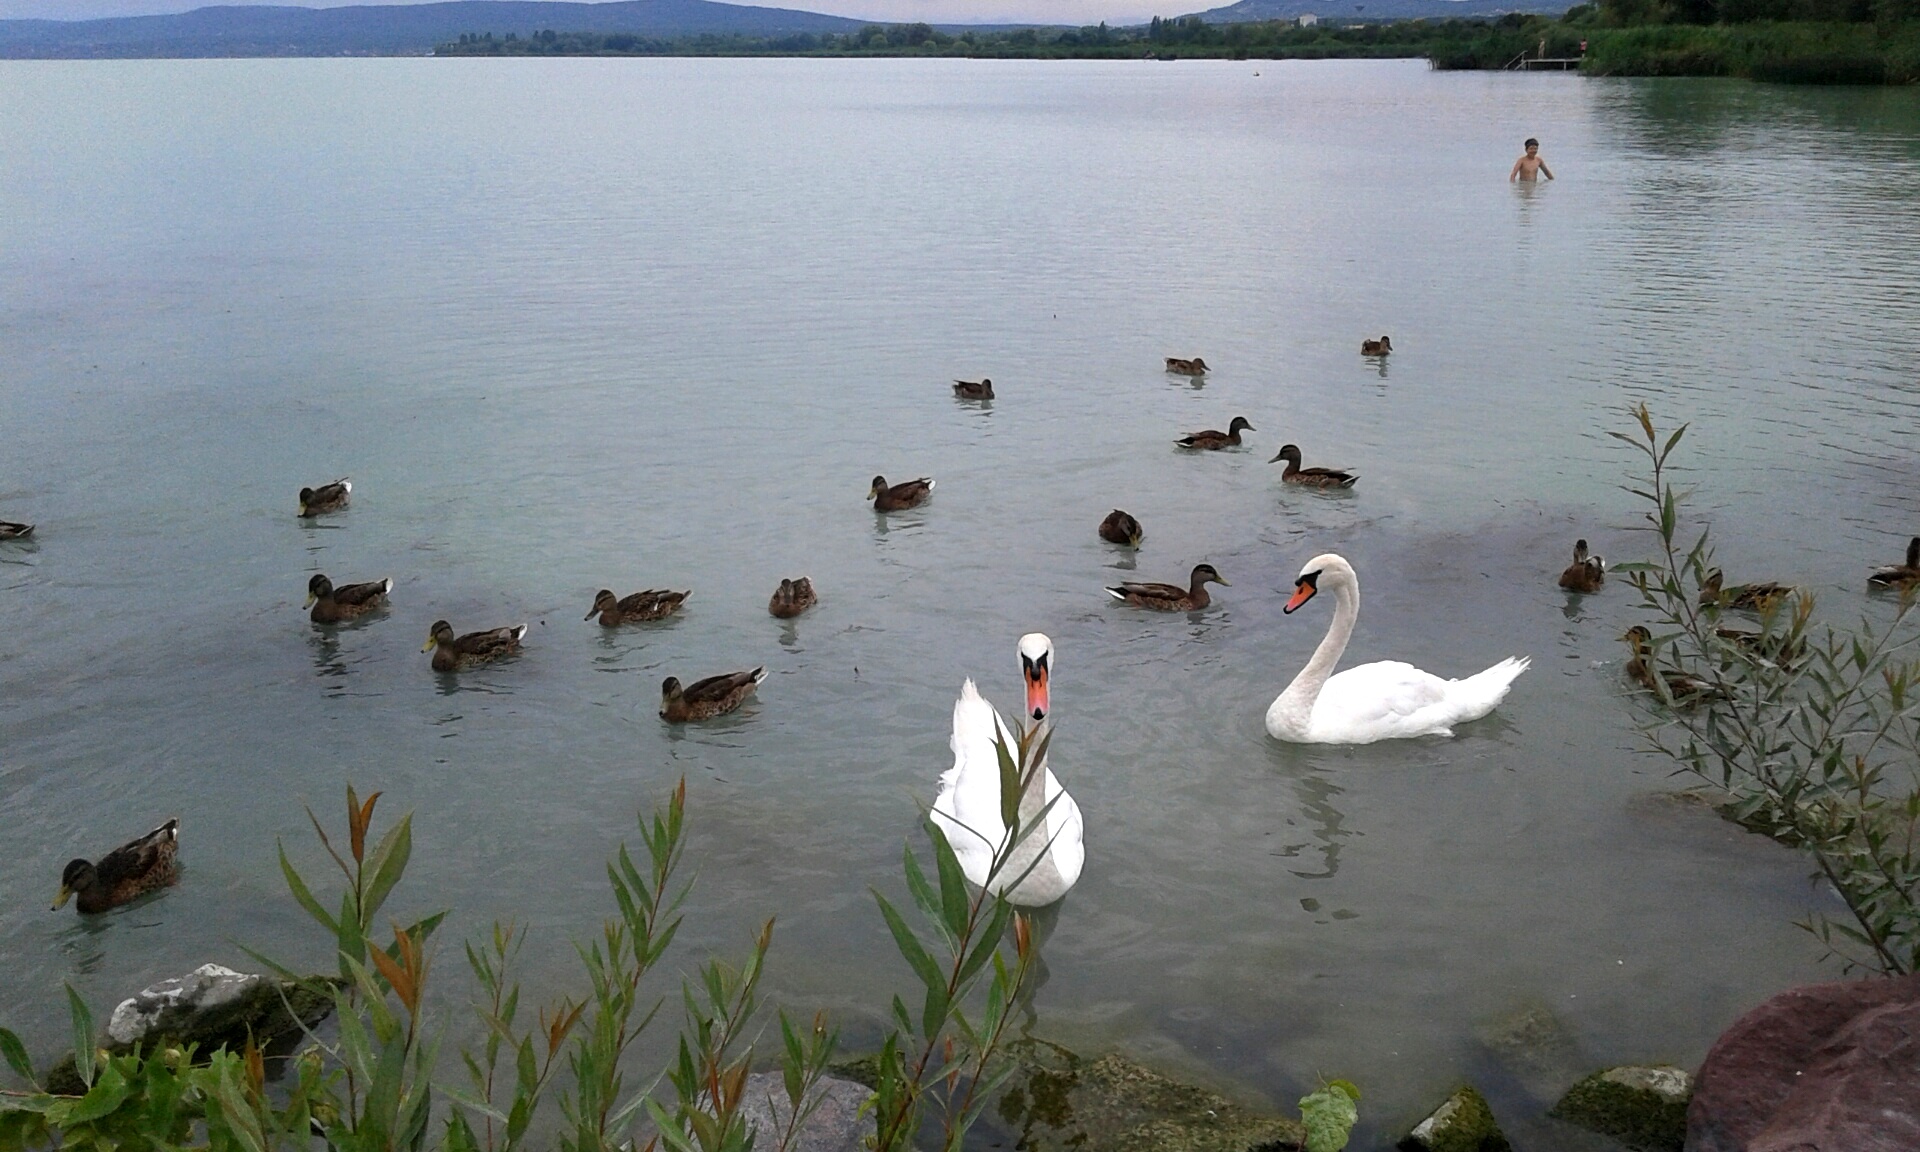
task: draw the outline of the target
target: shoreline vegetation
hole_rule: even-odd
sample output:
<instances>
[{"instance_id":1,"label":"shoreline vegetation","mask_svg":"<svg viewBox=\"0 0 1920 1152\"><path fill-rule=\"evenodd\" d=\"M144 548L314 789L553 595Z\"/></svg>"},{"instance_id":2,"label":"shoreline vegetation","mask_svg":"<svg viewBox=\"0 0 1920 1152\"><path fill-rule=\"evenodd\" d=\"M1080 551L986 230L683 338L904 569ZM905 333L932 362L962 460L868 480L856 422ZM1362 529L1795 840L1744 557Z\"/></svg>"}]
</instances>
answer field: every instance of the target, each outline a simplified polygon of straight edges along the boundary
<instances>
[{"instance_id":1,"label":"shoreline vegetation","mask_svg":"<svg viewBox=\"0 0 1920 1152\"><path fill-rule=\"evenodd\" d=\"M931 57L987 59L1224 59L1241 60L1426 58L1438 70L1502 70L1531 57L1576 60L1578 72L1590 76L1732 77L1784 83L1899 85L1920 83L1920 0L1606 0L1575 7L1559 18L1515 13L1492 19L1408 20L1378 23L1276 21L1212 24L1190 15L1137 27L1027 28L950 32L924 24L867 25L856 32L767 36L711 34L667 38L636 34L538 31L529 34L476 32L436 46L437 56L684 56Z\"/></svg>"}]
</instances>

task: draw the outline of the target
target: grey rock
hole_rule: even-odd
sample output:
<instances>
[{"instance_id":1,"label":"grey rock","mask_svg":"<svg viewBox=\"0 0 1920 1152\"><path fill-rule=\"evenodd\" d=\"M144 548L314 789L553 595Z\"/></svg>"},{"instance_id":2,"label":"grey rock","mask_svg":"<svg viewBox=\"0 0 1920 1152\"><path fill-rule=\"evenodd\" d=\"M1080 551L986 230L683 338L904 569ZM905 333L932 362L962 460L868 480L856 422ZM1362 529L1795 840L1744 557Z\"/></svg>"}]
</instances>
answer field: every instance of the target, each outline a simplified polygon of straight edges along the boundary
<instances>
[{"instance_id":1,"label":"grey rock","mask_svg":"<svg viewBox=\"0 0 1920 1152\"><path fill-rule=\"evenodd\" d=\"M1553 1108L1551 1115L1594 1132L1610 1136L1638 1152L1681 1152L1685 1139L1687 1106L1692 1094L1692 1079L1686 1071L1668 1066L1619 1066L1590 1075L1572 1087Z\"/></svg>"},{"instance_id":2,"label":"grey rock","mask_svg":"<svg viewBox=\"0 0 1920 1152\"><path fill-rule=\"evenodd\" d=\"M194 1022L213 1012L229 1013L233 1006L247 1000L263 978L257 974L243 974L216 964L206 964L185 976L160 981L116 1006L106 1030L109 1039L114 1045L131 1046L156 1033L177 1035L192 1029Z\"/></svg>"},{"instance_id":3,"label":"grey rock","mask_svg":"<svg viewBox=\"0 0 1920 1152\"><path fill-rule=\"evenodd\" d=\"M1456 1091L1396 1145L1400 1152L1510 1152L1510 1144L1496 1122L1484 1097L1470 1084Z\"/></svg>"},{"instance_id":4,"label":"grey rock","mask_svg":"<svg viewBox=\"0 0 1920 1152\"><path fill-rule=\"evenodd\" d=\"M847 1080L823 1076L808 1099L818 1101L812 1112L806 1115L788 1152L859 1152L863 1137L872 1126L872 1118L861 1116L861 1108L873 1093L866 1086ZM755 1148L773 1151L786 1133L792 1113L781 1073L767 1072L748 1076L740 1112L749 1129L756 1133Z\"/></svg>"},{"instance_id":5,"label":"grey rock","mask_svg":"<svg viewBox=\"0 0 1920 1152\"><path fill-rule=\"evenodd\" d=\"M270 1057L283 1054L283 1048L333 1012L332 980L320 976L296 983L208 964L182 977L160 981L116 1006L100 1045L114 1055L162 1044L193 1046L202 1059L221 1046L237 1052L250 1041ZM56 1094L76 1094L86 1091L69 1053L48 1072L45 1083ZM270 1058L267 1072L276 1073L280 1062Z\"/></svg>"}]
</instances>

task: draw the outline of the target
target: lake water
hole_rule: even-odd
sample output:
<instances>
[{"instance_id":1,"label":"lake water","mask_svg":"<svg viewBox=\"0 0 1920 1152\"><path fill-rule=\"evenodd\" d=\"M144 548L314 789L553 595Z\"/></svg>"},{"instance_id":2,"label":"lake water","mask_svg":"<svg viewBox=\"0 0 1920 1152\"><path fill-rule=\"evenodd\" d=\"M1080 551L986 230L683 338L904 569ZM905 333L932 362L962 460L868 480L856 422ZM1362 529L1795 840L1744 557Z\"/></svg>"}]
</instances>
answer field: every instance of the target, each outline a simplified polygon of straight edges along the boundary
<instances>
[{"instance_id":1,"label":"lake water","mask_svg":"<svg viewBox=\"0 0 1920 1152\"><path fill-rule=\"evenodd\" d=\"M1863 576L1920 531L1920 92L1430 72L1420 63L391 59L0 64L0 517L40 522L37 544L0 549L0 1016L44 1053L64 1043L63 980L105 1006L154 978L254 948L317 966L328 956L276 873L276 839L314 876L322 864L301 804L337 827L344 784L385 791L381 814L415 813L415 859L393 914L452 908L437 957L448 1007L466 999L458 940L508 916L530 924L529 996L579 986L569 945L610 913L602 862L684 774L696 881L676 961L741 954L758 922L779 916L768 986L779 1003L830 1009L859 1041L907 981L868 890L902 895L898 854L945 766L951 700L969 674L1001 705L1017 700L1016 638L1043 629L1056 641L1054 766L1086 814L1089 864L1047 939L1034 1033L1091 1050L1113 1047L1289 1105L1322 1074L1360 1081L1368 1147L1474 1075L1526 1147L1563 1146L1474 1038L1490 1019L1545 1005L1594 1062L1695 1061L1738 1013L1783 986L1840 973L1791 921L1825 902L1794 854L1648 796L1678 783L1639 749L1617 636L1639 616L1623 584L1576 602L1553 586L1577 535L1617 562L1643 552L1625 482L1637 457L1607 437L1643 399L1663 424L1696 421L1681 460L1731 576L1801 582L1840 620L1871 612ZM1321 638L1329 610L1279 611L1301 562L1330 549L1355 561L1365 597L1349 662L1395 657L1458 676L1518 653L1535 661L1495 716L1446 739L1343 748L1280 746L1261 715ZM46 911L66 859L99 853L175 814L182 818L183 883L160 898L98 919ZM758 700L723 722L673 729L656 718L660 678L769 666ZM464 630L531 620L523 657L449 680L418 650L436 617ZM1103 582L1177 579L1205 559L1232 581L1206 614L1158 616L1108 602ZM311 574L396 581L388 616L330 635L299 610ZM611 633L580 619L599 587L694 589L681 616ZM1338 497L1284 488L1267 459L1285 441L1363 478ZM925 508L880 519L861 501L872 475L939 479ZM1256 427L1245 452L1190 456L1169 441L1243 414ZM351 511L297 521L295 491L351 473ZM821 605L788 624L764 610L778 578L808 573ZM1561 179L1515 190L1504 175L1529 134ZM1137 559L1094 536L1113 506L1147 526ZM1206 357L1205 386L1161 373L1165 355ZM993 378L992 405L955 402L950 378ZM1356 352L1384 331L1397 350L1384 368Z\"/></svg>"}]
</instances>

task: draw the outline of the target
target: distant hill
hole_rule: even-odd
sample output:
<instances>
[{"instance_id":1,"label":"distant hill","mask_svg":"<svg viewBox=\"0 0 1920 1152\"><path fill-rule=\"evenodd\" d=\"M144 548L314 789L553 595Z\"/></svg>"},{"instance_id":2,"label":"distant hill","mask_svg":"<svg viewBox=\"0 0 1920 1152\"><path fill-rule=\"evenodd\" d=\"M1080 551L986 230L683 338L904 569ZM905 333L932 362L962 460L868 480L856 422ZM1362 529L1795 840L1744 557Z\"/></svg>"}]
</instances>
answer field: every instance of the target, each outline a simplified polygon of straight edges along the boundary
<instances>
[{"instance_id":1,"label":"distant hill","mask_svg":"<svg viewBox=\"0 0 1920 1152\"><path fill-rule=\"evenodd\" d=\"M0 58L206 57L422 54L464 33L527 34L544 28L560 32L627 32L663 38L707 33L759 35L848 32L864 26L864 21L795 10L716 3L708 0L627 0L605 3L529 2L525 0L457 0L445 3L350 7L321 9L256 6L207 7L180 14L75 21L0 20Z\"/></svg>"},{"instance_id":2,"label":"distant hill","mask_svg":"<svg viewBox=\"0 0 1920 1152\"><path fill-rule=\"evenodd\" d=\"M1492 16L1512 12L1543 13L1558 16L1574 5L1574 0L1240 0L1236 4L1195 13L1208 23L1228 23L1295 19L1304 14L1313 14L1324 20L1369 20L1426 18L1433 19Z\"/></svg>"}]
</instances>

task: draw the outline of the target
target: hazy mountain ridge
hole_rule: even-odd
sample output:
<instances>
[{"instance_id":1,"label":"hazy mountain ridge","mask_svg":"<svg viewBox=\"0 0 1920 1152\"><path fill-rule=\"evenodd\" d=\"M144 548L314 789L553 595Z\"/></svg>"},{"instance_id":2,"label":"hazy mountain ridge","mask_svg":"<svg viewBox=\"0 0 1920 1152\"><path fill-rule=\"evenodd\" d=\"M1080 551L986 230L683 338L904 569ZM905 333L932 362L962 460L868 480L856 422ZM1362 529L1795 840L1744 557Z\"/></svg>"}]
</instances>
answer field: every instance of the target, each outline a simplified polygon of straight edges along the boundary
<instances>
[{"instance_id":1,"label":"hazy mountain ridge","mask_svg":"<svg viewBox=\"0 0 1920 1152\"><path fill-rule=\"evenodd\" d=\"M1510 12L1535 12L1559 15L1573 5L1572 0L1241 0L1233 5L1193 13L1209 23L1232 23L1281 19L1291 20L1312 13L1322 19L1438 19L1493 16Z\"/></svg>"},{"instance_id":2,"label":"hazy mountain ridge","mask_svg":"<svg viewBox=\"0 0 1920 1152\"><path fill-rule=\"evenodd\" d=\"M207 7L184 13L77 21L0 20L0 58L300 56L351 54L386 55L421 54L464 33L527 34L537 30L632 33L667 37L707 33L769 35L850 31L864 26L865 21L796 10L717 3L710 0L626 0L610 3L563 3L526 0L452 0L446 3L317 9L261 6Z\"/></svg>"}]
</instances>

